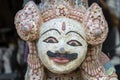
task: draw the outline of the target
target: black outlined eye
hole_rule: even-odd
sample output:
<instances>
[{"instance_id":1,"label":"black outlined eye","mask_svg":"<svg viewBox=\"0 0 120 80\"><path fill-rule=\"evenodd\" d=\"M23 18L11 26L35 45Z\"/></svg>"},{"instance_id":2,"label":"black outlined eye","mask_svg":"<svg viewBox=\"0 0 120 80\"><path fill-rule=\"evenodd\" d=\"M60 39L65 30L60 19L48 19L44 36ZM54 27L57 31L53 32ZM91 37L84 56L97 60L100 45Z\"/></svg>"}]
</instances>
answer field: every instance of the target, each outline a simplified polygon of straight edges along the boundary
<instances>
[{"instance_id":1,"label":"black outlined eye","mask_svg":"<svg viewBox=\"0 0 120 80\"><path fill-rule=\"evenodd\" d=\"M82 45L79 41L75 40L71 40L67 42L68 45L73 46L82 46Z\"/></svg>"},{"instance_id":2,"label":"black outlined eye","mask_svg":"<svg viewBox=\"0 0 120 80\"><path fill-rule=\"evenodd\" d=\"M48 37L47 39L43 40L43 42L50 43L58 43L58 40L54 37Z\"/></svg>"}]
</instances>

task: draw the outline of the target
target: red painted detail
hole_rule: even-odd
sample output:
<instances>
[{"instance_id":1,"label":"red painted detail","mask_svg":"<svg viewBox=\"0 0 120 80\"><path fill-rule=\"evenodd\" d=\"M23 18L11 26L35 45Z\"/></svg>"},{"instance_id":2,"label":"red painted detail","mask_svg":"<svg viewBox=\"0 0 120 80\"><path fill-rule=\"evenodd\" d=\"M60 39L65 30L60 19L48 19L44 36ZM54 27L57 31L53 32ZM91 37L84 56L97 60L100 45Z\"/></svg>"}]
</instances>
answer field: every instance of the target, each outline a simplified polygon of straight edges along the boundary
<instances>
[{"instance_id":1,"label":"red painted detail","mask_svg":"<svg viewBox=\"0 0 120 80\"><path fill-rule=\"evenodd\" d=\"M65 58L57 57L56 58L52 58L53 61L57 63L64 64L70 62L70 60Z\"/></svg>"},{"instance_id":2,"label":"red painted detail","mask_svg":"<svg viewBox=\"0 0 120 80\"><path fill-rule=\"evenodd\" d=\"M62 24L62 30L65 31L66 29L66 23L64 21Z\"/></svg>"}]
</instances>

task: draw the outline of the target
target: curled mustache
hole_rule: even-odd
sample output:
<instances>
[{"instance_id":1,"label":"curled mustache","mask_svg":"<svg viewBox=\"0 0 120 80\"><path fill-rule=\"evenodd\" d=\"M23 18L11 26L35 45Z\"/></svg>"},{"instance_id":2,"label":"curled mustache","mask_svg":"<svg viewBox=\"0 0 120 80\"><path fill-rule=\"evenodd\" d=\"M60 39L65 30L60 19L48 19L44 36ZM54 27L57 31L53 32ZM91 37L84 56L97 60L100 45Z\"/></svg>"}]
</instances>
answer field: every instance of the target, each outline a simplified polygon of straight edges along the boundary
<instances>
[{"instance_id":1,"label":"curled mustache","mask_svg":"<svg viewBox=\"0 0 120 80\"><path fill-rule=\"evenodd\" d=\"M77 58L78 54L76 53L70 53L72 54L64 53L65 54L58 53L54 53L50 51L47 51L47 55L50 57L58 57L65 58L71 60L73 60Z\"/></svg>"}]
</instances>

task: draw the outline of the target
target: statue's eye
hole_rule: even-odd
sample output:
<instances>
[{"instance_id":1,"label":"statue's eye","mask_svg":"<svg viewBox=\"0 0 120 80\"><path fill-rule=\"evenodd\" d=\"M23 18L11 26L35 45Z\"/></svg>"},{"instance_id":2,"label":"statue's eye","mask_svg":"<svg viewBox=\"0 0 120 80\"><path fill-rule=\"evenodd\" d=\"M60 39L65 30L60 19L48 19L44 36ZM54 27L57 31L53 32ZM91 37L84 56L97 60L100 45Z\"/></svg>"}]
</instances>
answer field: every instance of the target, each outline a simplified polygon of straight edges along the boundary
<instances>
[{"instance_id":1,"label":"statue's eye","mask_svg":"<svg viewBox=\"0 0 120 80\"><path fill-rule=\"evenodd\" d=\"M54 37L48 37L47 39L43 40L43 42L50 43L58 43L58 40Z\"/></svg>"},{"instance_id":2,"label":"statue's eye","mask_svg":"<svg viewBox=\"0 0 120 80\"><path fill-rule=\"evenodd\" d=\"M75 40L71 40L67 42L68 45L73 46L82 46L82 45L79 41Z\"/></svg>"}]
</instances>

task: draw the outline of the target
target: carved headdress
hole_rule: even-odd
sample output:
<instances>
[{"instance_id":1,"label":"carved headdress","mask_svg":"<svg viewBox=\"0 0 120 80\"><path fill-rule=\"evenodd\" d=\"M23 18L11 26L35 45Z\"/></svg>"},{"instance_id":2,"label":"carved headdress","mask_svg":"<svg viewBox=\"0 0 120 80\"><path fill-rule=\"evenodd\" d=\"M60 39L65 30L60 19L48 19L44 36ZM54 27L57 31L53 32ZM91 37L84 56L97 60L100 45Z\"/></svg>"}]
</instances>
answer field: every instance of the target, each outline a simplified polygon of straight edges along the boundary
<instances>
[{"instance_id":1,"label":"carved headdress","mask_svg":"<svg viewBox=\"0 0 120 80\"><path fill-rule=\"evenodd\" d=\"M83 80L88 80L88 79L93 80L98 78L96 77L105 76L105 71L103 67L99 61L98 57L101 52L101 45L104 41L105 40L107 35L108 29L107 23L103 15L102 10L96 3L93 3L88 9L88 1L86 0L41 0L41 3L38 8L35 3L31 1L26 4L25 7L16 14L15 21L16 28L19 35L22 39L28 42L29 46L29 51L30 53L28 57L28 64L31 70L27 71L31 73L28 75L32 75L31 79L27 79L30 80L34 80L34 75L36 76L35 79L38 80L43 80L44 76L45 78L44 68L43 64L42 64L37 55L36 45L35 44L37 39L41 37L41 34L39 34L41 29L41 25L44 23L49 21L53 19L65 17L76 21L82 24L84 28L86 37L86 40L88 44L88 50L86 58L80 68L81 68L82 72L81 75L83 76ZM109 79L105 77L106 78L101 78L101 80L109 80ZM101 57L103 57L102 55ZM84 74L86 75L83 75ZM91 76L91 79L90 78Z\"/></svg>"},{"instance_id":2,"label":"carved headdress","mask_svg":"<svg viewBox=\"0 0 120 80\"><path fill-rule=\"evenodd\" d=\"M108 31L107 24L104 18L102 11L102 9L95 3L92 5L86 10L87 6L88 8L87 1L88 0L42 0L42 3L40 5L40 9L31 1L26 4L23 10L19 11L16 15L15 19L15 23L16 25L17 31L21 38L26 41L33 41L40 37L39 36L40 25L45 22L58 17L64 17L73 19L78 21L84 24L84 25L86 32L88 43L91 44L96 45L102 43L105 39Z\"/></svg>"}]
</instances>

